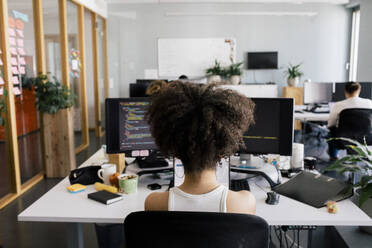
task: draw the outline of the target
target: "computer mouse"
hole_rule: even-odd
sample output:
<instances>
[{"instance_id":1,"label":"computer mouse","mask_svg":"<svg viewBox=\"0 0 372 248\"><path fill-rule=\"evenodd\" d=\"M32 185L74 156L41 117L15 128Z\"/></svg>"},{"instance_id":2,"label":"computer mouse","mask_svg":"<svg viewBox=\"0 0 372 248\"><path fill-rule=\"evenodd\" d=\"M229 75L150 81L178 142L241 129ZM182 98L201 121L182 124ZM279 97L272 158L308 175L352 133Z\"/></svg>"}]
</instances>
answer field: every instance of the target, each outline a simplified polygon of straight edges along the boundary
<instances>
[{"instance_id":1,"label":"computer mouse","mask_svg":"<svg viewBox=\"0 0 372 248\"><path fill-rule=\"evenodd\" d=\"M279 196L280 198L279 194L276 193L276 192L270 191L272 192L267 192L267 197L265 202L270 205L277 205L279 202Z\"/></svg>"}]
</instances>

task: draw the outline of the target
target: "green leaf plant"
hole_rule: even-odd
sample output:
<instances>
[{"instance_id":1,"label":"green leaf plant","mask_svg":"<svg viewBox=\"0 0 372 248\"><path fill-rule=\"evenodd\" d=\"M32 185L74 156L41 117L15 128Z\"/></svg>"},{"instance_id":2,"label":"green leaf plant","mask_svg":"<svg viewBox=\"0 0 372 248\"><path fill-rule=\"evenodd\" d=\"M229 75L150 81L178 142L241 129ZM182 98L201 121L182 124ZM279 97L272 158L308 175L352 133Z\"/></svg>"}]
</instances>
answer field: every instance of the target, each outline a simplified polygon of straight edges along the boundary
<instances>
[{"instance_id":1,"label":"green leaf plant","mask_svg":"<svg viewBox=\"0 0 372 248\"><path fill-rule=\"evenodd\" d=\"M63 84L58 81L54 76L52 81L47 75L40 74L37 78L30 78L28 82L31 87L34 87L36 96L36 106L41 113L56 114L59 110L74 107L75 103L76 95L67 87Z\"/></svg>"},{"instance_id":2,"label":"green leaf plant","mask_svg":"<svg viewBox=\"0 0 372 248\"><path fill-rule=\"evenodd\" d=\"M300 69L300 68L302 64L301 62L300 64L296 65L289 64L289 65L286 71L284 72L287 77L291 79L292 79L303 76L304 74Z\"/></svg>"},{"instance_id":3,"label":"green leaf plant","mask_svg":"<svg viewBox=\"0 0 372 248\"><path fill-rule=\"evenodd\" d=\"M346 146L353 150L355 154L345 156L335 162L327 168L326 167L325 171L335 171L339 173L348 172L359 172L363 175L358 183L354 184L354 188L360 188L359 206L362 206L372 195L372 152L369 148L365 140L363 144L357 141L351 139L345 138L333 138L329 140L339 140L344 141L350 143Z\"/></svg>"},{"instance_id":4,"label":"green leaf plant","mask_svg":"<svg viewBox=\"0 0 372 248\"><path fill-rule=\"evenodd\" d=\"M3 94L4 95L0 96L0 126L5 126L5 116L7 112L7 106L6 108L5 98L9 97L8 96L8 93L6 89L3 90Z\"/></svg>"}]
</instances>

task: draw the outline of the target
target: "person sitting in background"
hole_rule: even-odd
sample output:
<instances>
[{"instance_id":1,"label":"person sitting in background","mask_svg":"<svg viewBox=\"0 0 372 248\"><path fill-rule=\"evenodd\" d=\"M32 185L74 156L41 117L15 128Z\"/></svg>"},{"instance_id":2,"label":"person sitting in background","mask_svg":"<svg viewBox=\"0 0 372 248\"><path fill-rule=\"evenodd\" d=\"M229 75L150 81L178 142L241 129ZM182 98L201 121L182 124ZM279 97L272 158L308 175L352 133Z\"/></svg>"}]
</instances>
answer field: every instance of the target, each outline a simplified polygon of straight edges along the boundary
<instances>
[{"instance_id":1,"label":"person sitting in background","mask_svg":"<svg viewBox=\"0 0 372 248\"><path fill-rule=\"evenodd\" d=\"M348 82L345 86L345 95L346 99L338 102L334 104L330 112L330 115L328 121L328 127L330 130L331 137L335 137L334 134L338 126L339 115L344 109L359 108L372 109L372 101L369 99L360 98L361 85L356 82ZM338 151L335 146L335 142L330 141L329 144L329 153L331 160L337 159Z\"/></svg>"},{"instance_id":2,"label":"person sitting in background","mask_svg":"<svg viewBox=\"0 0 372 248\"><path fill-rule=\"evenodd\" d=\"M149 195L145 202L145 210L196 211L243 213L254 214L256 206L255 196L247 191L233 192L223 185L218 184L216 176L216 165L223 157L231 155L238 150L239 146L242 142L242 135L254 121L254 102L235 91L217 88L213 85L199 85L177 81L169 84L158 94L152 98L146 117L156 143L162 153L166 156L174 156L180 159L183 163L185 175L184 183L178 187L174 187L168 192L156 192Z\"/></svg>"},{"instance_id":3,"label":"person sitting in background","mask_svg":"<svg viewBox=\"0 0 372 248\"><path fill-rule=\"evenodd\" d=\"M165 81L161 80L155 80L154 82L153 80L147 88L145 94L148 96L152 96L160 92L160 90L166 86L168 84Z\"/></svg>"}]
</instances>

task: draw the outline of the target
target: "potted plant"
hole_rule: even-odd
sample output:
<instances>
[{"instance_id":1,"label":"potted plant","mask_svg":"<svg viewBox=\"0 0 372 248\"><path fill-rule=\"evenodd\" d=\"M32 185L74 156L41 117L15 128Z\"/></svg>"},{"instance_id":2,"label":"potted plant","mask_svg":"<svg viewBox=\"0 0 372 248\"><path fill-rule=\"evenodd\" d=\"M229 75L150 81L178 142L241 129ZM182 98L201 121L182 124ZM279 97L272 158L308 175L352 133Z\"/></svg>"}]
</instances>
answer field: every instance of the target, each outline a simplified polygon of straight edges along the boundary
<instances>
[{"instance_id":1,"label":"potted plant","mask_svg":"<svg viewBox=\"0 0 372 248\"><path fill-rule=\"evenodd\" d=\"M294 65L290 64L285 72L285 73L287 76L287 82L290 87L295 87L299 84L300 78L300 77L304 75L302 71L300 70L300 66L303 64Z\"/></svg>"},{"instance_id":2,"label":"potted plant","mask_svg":"<svg viewBox=\"0 0 372 248\"><path fill-rule=\"evenodd\" d=\"M222 77L225 75L225 71L224 68L221 67L220 63L216 60L215 59L215 63L213 67L209 68L206 70L206 74L208 77L208 83L218 83L222 81Z\"/></svg>"},{"instance_id":3,"label":"potted plant","mask_svg":"<svg viewBox=\"0 0 372 248\"><path fill-rule=\"evenodd\" d=\"M356 193L359 197L358 203L360 208L369 216L372 218L372 149L371 151L364 140L364 144L354 140L346 138L334 138L333 140L339 140L350 143L347 147L353 150L355 154L350 154L334 162L332 165L324 170L331 171L335 171L339 173L348 172L352 172L354 173L359 172L362 176L359 182L353 185L356 190ZM362 226L361 229L371 234L372 234L372 227L368 227Z\"/></svg>"},{"instance_id":4,"label":"potted plant","mask_svg":"<svg viewBox=\"0 0 372 248\"><path fill-rule=\"evenodd\" d=\"M29 79L29 87L34 88L36 97L36 106L41 114L42 130L42 142L44 154L46 176L51 178L56 177L64 177L68 175L71 170L75 168L75 159L73 133L72 112L72 107L74 106L76 97L70 89L55 78L51 79L46 75L40 75L38 77Z\"/></svg>"},{"instance_id":5,"label":"potted plant","mask_svg":"<svg viewBox=\"0 0 372 248\"><path fill-rule=\"evenodd\" d=\"M234 85L238 85L241 81L241 75L242 73L240 67L243 63L241 61L240 63L232 64L226 69L227 75L229 77L230 83Z\"/></svg>"}]
</instances>

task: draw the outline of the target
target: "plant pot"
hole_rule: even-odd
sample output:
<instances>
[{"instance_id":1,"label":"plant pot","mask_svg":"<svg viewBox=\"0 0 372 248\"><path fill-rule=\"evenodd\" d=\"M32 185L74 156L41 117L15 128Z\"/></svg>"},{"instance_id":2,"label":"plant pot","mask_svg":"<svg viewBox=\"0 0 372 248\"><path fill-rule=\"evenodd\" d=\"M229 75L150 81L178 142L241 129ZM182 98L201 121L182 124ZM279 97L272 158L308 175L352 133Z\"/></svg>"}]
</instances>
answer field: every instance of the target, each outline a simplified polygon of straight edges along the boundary
<instances>
[{"instance_id":1,"label":"plant pot","mask_svg":"<svg viewBox=\"0 0 372 248\"><path fill-rule=\"evenodd\" d=\"M55 114L51 114L43 113L42 116L43 127L42 132L45 166L46 178L59 178L68 176L71 170L75 169L76 167L74 144L73 122L72 117L72 109L64 109L59 111Z\"/></svg>"},{"instance_id":2,"label":"plant pot","mask_svg":"<svg viewBox=\"0 0 372 248\"><path fill-rule=\"evenodd\" d=\"M240 84L241 81L241 77L238 75L234 75L230 77L230 82L232 85L236 85Z\"/></svg>"},{"instance_id":3,"label":"plant pot","mask_svg":"<svg viewBox=\"0 0 372 248\"><path fill-rule=\"evenodd\" d=\"M288 86L293 87L297 87L297 84L298 86L300 80L299 77L295 77L297 78L288 78L287 81Z\"/></svg>"},{"instance_id":4,"label":"plant pot","mask_svg":"<svg viewBox=\"0 0 372 248\"><path fill-rule=\"evenodd\" d=\"M360 207L371 219L372 217L372 198L370 198ZM362 231L372 235L372 226L360 226L360 230L362 230ZM359 195L360 189L358 189L357 191L356 189L354 196L352 200L357 206L359 202Z\"/></svg>"},{"instance_id":5,"label":"plant pot","mask_svg":"<svg viewBox=\"0 0 372 248\"><path fill-rule=\"evenodd\" d=\"M208 77L208 83L220 83L221 81L222 80L220 75L212 75Z\"/></svg>"}]
</instances>

